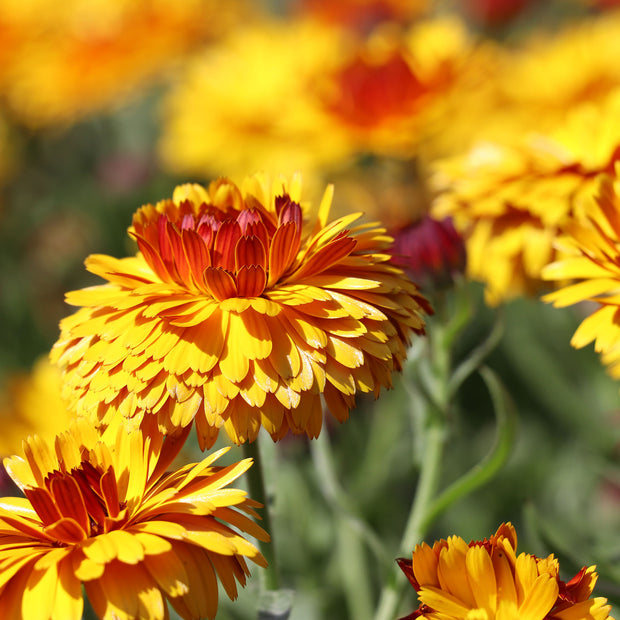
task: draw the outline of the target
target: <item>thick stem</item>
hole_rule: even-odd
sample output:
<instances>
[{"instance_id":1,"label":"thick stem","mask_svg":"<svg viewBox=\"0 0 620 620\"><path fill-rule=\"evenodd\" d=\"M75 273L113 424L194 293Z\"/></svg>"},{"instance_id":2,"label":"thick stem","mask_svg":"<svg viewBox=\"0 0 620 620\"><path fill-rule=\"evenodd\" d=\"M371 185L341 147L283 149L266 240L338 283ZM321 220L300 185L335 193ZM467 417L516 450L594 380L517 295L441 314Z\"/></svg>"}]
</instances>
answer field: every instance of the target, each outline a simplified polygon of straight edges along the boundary
<instances>
[{"instance_id":1,"label":"thick stem","mask_svg":"<svg viewBox=\"0 0 620 620\"><path fill-rule=\"evenodd\" d=\"M253 442L244 444L243 449L245 458L252 458L254 462L252 467L250 467L246 475L248 481L249 493L251 498L262 503L264 507L262 511L262 526L271 536L271 541L266 543L259 541L259 547L269 566L261 572L263 590L280 590L279 577L276 560L275 544L270 512L270 502L265 487L259 440Z\"/></svg>"},{"instance_id":2,"label":"thick stem","mask_svg":"<svg viewBox=\"0 0 620 620\"><path fill-rule=\"evenodd\" d=\"M400 547L400 554L407 557L412 553L415 546L424 536L429 525L428 510L435 496L439 482L445 437L445 425L436 423L428 426L425 437L425 451L422 462L419 479L414 499ZM406 578L395 563L390 575L382 591L374 620L394 620L404 593Z\"/></svg>"},{"instance_id":3,"label":"thick stem","mask_svg":"<svg viewBox=\"0 0 620 620\"><path fill-rule=\"evenodd\" d=\"M342 577L345 597L350 618L357 620L371 620L373 611L373 600L367 562L367 554L360 536L360 532L353 529L345 516L341 514L336 516L337 526L336 531L340 570Z\"/></svg>"},{"instance_id":4,"label":"thick stem","mask_svg":"<svg viewBox=\"0 0 620 620\"><path fill-rule=\"evenodd\" d=\"M383 550L375 534L367 524L357 516L352 506L352 501L337 480L329 438L326 429L311 444L311 452L322 494L332 509L336 526L337 548L343 582L344 592L350 617L359 620L368 620L372 617L373 603L371 596L371 582L368 569L368 557L365 544L374 551L377 560L383 560Z\"/></svg>"}]
</instances>

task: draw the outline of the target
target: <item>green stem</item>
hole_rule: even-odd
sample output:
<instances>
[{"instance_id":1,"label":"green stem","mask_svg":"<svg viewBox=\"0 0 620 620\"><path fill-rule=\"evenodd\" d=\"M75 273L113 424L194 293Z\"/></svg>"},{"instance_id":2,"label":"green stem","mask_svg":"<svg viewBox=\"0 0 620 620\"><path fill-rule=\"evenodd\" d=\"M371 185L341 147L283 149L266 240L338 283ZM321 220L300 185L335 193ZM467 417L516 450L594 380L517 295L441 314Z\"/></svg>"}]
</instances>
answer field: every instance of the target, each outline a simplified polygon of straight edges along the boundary
<instances>
[{"instance_id":1,"label":"green stem","mask_svg":"<svg viewBox=\"0 0 620 620\"><path fill-rule=\"evenodd\" d=\"M432 521L429 511L439 486L449 413L451 395L449 387L451 367L451 348L458 333L463 327L470 310L462 313L446 326L438 321L428 333L429 358L420 357L407 367L405 373L405 385L411 393L411 403L417 409L412 411L415 430L414 443L418 445L421 453L420 473L413 501L398 553L407 557L412 553L415 546L425 535ZM407 580L396 564L393 564L390 575L381 593L374 620L394 620L405 591Z\"/></svg>"},{"instance_id":2,"label":"green stem","mask_svg":"<svg viewBox=\"0 0 620 620\"><path fill-rule=\"evenodd\" d=\"M258 541L260 551L268 562L268 567L261 572L263 590L280 590L279 576L277 568L274 537L270 512L270 503L264 482L263 466L258 438L255 442L243 444L244 457L253 459L253 465L246 473L249 489L249 494L251 498L263 504L262 515L263 519L261 525L271 536L270 542Z\"/></svg>"},{"instance_id":3,"label":"green stem","mask_svg":"<svg viewBox=\"0 0 620 620\"><path fill-rule=\"evenodd\" d=\"M310 446L313 461L320 485L320 489L325 499L331 508L335 518L336 526L337 548L343 582L344 592L350 617L359 620L371 620L373 604L371 597L371 582L368 570L368 560L364 543L369 546L380 563L385 563L385 554L381 543L372 529L360 518L356 515L350 498L339 483L336 476L329 437L325 428L316 439L311 442Z\"/></svg>"},{"instance_id":4,"label":"green stem","mask_svg":"<svg viewBox=\"0 0 620 620\"><path fill-rule=\"evenodd\" d=\"M336 515L336 523L337 549L340 569L348 611L348 616L357 620L372 620L373 603L370 577L368 571L367 556L359 532L351 528L347 518L342 515Z\"/></svg>"},{"instance_id":5,"label":"green stem","mask_svg":"<svg viewBox=\"0 0 620 620\"><path fill-rule=\"evenodd\" d=\"M412 553L415 546L424 536L431 522L428 517L428 508L438 488L446 430L443 424L434 423L428 427L425 436L425 451L422 461L419 479L411 510L400 547L400 554L408 557ZM403 596L407 581L404 575L395 564L382 591L374 620L394 620Z\"/></svg>"},{"instance_id":6,"label":"green stem","mask_svg":"<svg viewBox=\"0 0 620 620\"><path fill-rule=\"evenodd\" d=\"M432 520L429 516L429 508L438 488L444 449L446 430L443 425L434 425L427 430L426 437L426 449L418 483L412 507L401 543L400 554L411 554L415 545L424 537Z\"/></svg>"},{"instance_id":7,"label":"green stem","mask_svg":"<svg viewBox=\"0 0 620 620\"><path fill-rule=\"evenodd\" d=\"M439 495L428 509L427 518L430 524L434 520L450 506L463 497L470 494L491 479L496 474L506 461L512 448L516 418L516 413L509 397L498 378L490 368L483 366L479 371L491 395L497 424L495 442L491 449L481 461L448 487Z\"/></svg>"},{"instance_id":8,"label":"green stem","mask_svg":"<svg viewBox=\"0 0 620 620\"><path fill-rule=\"evenodd\" d=\"M453 372L449 382L449 390L450 396L455 395L465 380L475 371L479 368L483 362L498 344L501 339L504 332L504 326L503 313L501 308L499 308L491 331L485 340L481 342Z\"/></svg>"},{"instance_id":9,"label":"green stem","mask_svg":"<svg viewBox=\"0 0 620 620\"><path fill-rule=\"evenodd\" d=\"M331 446L327 432L322 431L317 438L310 442L311 455L320 484L320 489L326 501L332 508L336 514L340 514L347 522L349 527L361 535L379 563L386 564L387 558L383 543L369 525L359 516L350 497L341 486L335 473Z\"/></svg>"}]
</instances>

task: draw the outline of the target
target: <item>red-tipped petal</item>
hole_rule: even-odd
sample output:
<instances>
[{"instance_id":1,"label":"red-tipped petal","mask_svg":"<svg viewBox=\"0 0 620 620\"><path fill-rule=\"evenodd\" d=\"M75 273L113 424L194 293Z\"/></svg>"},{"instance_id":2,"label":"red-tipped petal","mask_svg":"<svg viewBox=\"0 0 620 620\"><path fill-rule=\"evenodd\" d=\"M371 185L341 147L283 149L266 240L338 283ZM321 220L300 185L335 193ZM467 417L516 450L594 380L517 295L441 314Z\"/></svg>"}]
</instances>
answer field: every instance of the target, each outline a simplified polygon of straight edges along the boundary
<instances>
[{"instance_id":1,"label":"red-tipped petal","mask_svg":"<svg viewBox=\"0 0 620 620\"><path fill-rule=\"evenodd\" d=\"M215 299L220 301L237 295L237 289L234 277L227 271L221 268L211 267L206 267L203 278L208 289Z\"/></svg>"}]
</instances>

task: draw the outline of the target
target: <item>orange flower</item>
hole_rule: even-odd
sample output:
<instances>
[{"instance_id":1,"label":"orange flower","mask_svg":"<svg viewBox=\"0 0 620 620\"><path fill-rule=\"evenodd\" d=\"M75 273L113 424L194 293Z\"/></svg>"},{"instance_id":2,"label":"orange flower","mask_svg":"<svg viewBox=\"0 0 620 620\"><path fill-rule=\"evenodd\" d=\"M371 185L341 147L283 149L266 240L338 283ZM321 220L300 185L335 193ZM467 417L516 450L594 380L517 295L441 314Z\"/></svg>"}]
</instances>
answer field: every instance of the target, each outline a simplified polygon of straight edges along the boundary
<instances>
[{"instance_id":1,"label":"orange flower","mask_svg":"<svg viewBox=\"0 0 620 620\"><path fill-rule=\"evenodd\" d=\"M230 598L237 598L237 581L244 586L248 572L246 557L265 567L263 555L242 536L246 533L266 541L269 536L243 513L257 516L253 509L260 505L247 498L244 491L226 487L252 464L249 459L223 468L212 465L223 451L210 455L200 463L188 465L172 473L165 473L186 438L144 437L140 429L129 433L121 426L109 429L102 437L84 420L57 437L54 445L33 436L25 444L25 459L15 457L5 460L5 467L27 498L3 498L0 507L0 617L15 619L81 620L83 606L82 583L95 613L101 618L159 620L168 618L166 599L183 619L215 617L218 603L218 577Z\"/></svg>"},{"instance_id":2,"label":"orange flower","mask_svg":"<svg viewBox=\"0 0 620 620\"><path fill-rule=\"evenodd\" d=\"M333 57L317 80L318 103L329 114L336 131L346 136L353 152L370 152L403 157L412 157L435 131L437 116L445 124L443 111L467 65L465 59L472 55L474 47L463 24L455 18L436 18L417 21L404 32L388 27L378 28L363 40L347 41Z\"/></svg>"},{"instance_id":3,"label":"orange flower","mask_svg":"<svg viewBox=\"0 0 620 620\"><path fill-rule=\"evenodd\" d=\"M142 87L163 76L172 67L172 63L222 31L239 14L239 3L231 1L224 3L208 0L187 0L180 2L165 0L98 0L91 1L67 0L62 3L50 3L45 0L6 1L0 11L0 78L2 95L15 117L32 127L71 122L82 116L118 105Z\"/></svg>"},{"instance_id":4,"label":"orange flower","mask_svg":"<svg viewBox=\"0 0 620 620\"><path fill-rule=\"evenodd\" d=\"M91 256L86 263L89 270L109 280L108 284L68 294L68 302L85 307L61 322L61 336L51 355L63 367L66 393L81 414L93 413L104 423L116 412L137 422L154 414L161 428L171 431L195 421L201 447L212 445L222 425L235 443L254 441L262 424L276 441L290 431L317 437L322 426L322 396L332 414L340 421L345 421L359 391L379 394L381 386L391 387L391 371L400 369L412 331L421 335L428 304L401 270L391 265L387 249L392 241L384 229L372 224L351 225L360 217L356 213L328 223L332 190L325 191L316 222L304 226L299 179L275 182L272 189L264 176L250 177L241 190L227 179L214 182L206 189L195 184L177 187L172 199L143 207L135 214L131 231L141 251L136 257L119 260L104 256Z\"/></svg>"},{"instance_id":5,"label":"orange flower","mask_svg":"<svg viewBox=\"0 0 620 620\"><path fill-rule=\"evenodd\" d=\"M558 289L543 297L544 301L550 302L557 307L564 307L586 301L596 303L596 308L582 321L571 339L571 344L578 349L594 342L595 351L601 353L603 363L607 365L609 373L615 378L620 378L620 331L618 327L620 304L618 293L620 278L620 163L616 163L616 176L602 174L597 178L598 187L588 201L584 201L584 217L570 221L563 229L564 234L557 242L564 252L560 259L546 266L542 273L544 278L558 281Z\"/></svg>"},{"instance_id":6,"label":"orange flower","mask_svg":"<svg viewBox=\"0 0 620 620\"><path fill-rule=\"evenodd\" d=\"M566 584L559 579L559 562L551 555L543 559L524 553L516 556L517 538L513 525L509 523L501 525L489 540L466 542L456 535L437 542L431 547L425 543L416 546L411 560L398 559L399 565L417 592L420 603L419 609L403 619L424 618L435 620L563 620L607 620L611 609L604 597L590 598L597 579L595 567L584 568Z\"/></svg>"}]
</instances>

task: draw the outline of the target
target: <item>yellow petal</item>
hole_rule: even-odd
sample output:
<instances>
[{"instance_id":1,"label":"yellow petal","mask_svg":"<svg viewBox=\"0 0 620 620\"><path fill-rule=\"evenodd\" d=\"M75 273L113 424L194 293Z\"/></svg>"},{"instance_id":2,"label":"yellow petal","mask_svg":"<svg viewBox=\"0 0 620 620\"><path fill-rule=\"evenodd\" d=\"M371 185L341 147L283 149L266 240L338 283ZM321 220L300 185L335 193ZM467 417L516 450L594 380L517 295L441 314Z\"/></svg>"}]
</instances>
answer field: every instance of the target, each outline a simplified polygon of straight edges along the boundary
<instances>
[{"instance_id":1,"label":"yellow petal","mask_svg":"<svg viewBox=\"0 0 620 620\"><path fill-rule=\"evenodd\" d=\"M468 551L466 557L467 575L474 598L476 607L486 610L489 618L494 618L497 605L497 587L494 569L491 558L487 550L481 546L473 546Z\"/></svg>"},{"instance_id":2,"label":"yellow petal","mask_svg":"<svg viewBox=\"0 0 620 620\"><path fill-rule=\"evenodd\" d=\"M148 555L145 559L145 565L151 575L162 590L172 597L177 597L185 594L189 592L189 580L186 573L185 566L181 562L170 546L170 550L168 552L155 555Z\"/></svg>"}]
</instances>

